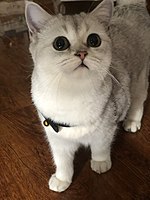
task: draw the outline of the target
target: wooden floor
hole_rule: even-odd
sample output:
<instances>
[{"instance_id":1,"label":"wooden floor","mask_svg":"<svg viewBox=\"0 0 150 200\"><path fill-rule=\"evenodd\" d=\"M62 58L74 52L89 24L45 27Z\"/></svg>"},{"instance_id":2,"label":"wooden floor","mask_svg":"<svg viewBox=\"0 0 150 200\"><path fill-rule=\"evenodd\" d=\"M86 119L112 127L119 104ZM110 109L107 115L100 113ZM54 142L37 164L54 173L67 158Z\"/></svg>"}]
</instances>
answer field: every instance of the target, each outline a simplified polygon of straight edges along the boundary
<instances>
[{"instance_id":1,"label":"wooden floor","mask_svg":"<svg viewBox=\"0 0 150 200\"><path fill-rule=\"evenodd\" d=\"M6 41L0 40L0 126L0 199L5 200L53 200L57 199L62 200L127 200L146 200L150 199L150 95L147 101L145 108L145 113L142 128L137 134L129 134L120 130L112 149L112 157L113 165L111 170L107 173L102 175L98 175L91 171L90 166L90 154L89 150L80 149L75 160L75 175L73 183L67 191L61 194L54 193L48 189L48 181L50 176L54 171L51 156L48 145L45 139L44 133L41 127L35 110L30 98L30 77L32 69L32 63L30 55L28 53L28 39L25 33L24 38L20 37L14 38L15 44L11 47L6 46Z\"/></svg>"},{"instance_id":2,"label":"wooden floor","mask_svg":"<svg viewBox=\"0 0 150 200\"><path fill-rule=\"evenodd\" d=\"M136 134L129 134L120 129L117 137L112 149L112 157L113 165L111 170L107 173L99 176L90 169L90 150L80 149L75 158L75 174L73 182L70 188L65 192L60 194L50 191L48 187L48 181L51 175L54 171L54 168L49 147L45 139L44 133L41 127L34 107L32 104L30 96L30 79L32 68L33 68L31 58L28 52L28 38L26 34L14 38L12 43L8 43L8 40L0 41L0 200L150 200L150 94L145 107L145 114L143 120L142 129Z\"/></svg>"}]
</instances>

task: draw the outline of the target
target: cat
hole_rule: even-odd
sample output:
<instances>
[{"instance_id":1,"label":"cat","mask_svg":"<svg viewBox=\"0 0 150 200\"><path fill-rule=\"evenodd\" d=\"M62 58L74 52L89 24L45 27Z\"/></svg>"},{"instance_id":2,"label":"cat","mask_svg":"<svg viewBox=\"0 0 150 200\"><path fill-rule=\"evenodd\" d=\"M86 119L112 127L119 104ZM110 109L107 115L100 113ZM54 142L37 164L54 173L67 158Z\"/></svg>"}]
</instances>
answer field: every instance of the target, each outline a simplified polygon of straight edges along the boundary
<instances>
[{"instance_id":1,"label":"cat","mask_svg":"<svg viewBox=\"0 0 150 200\"><path fill-rule=\"evenodd\" d=\"M115 137L118 123L124 121L124 127L126 131L135 132L140 130L144 104L147 96L150 53L150 18L143 2L129 1L114 8L112 0L103 0L93 11L87 14L83 13L76 15L60 15L54 16L50 15L34 2L26 2L25 16L30 35L30 50L34 64L31 87L32 98L37 110L42 124L45 130L47 138L49 142L56 167L56 172L51 177L49 181L49 188L54 191L59 192L65 191L71 185L73 174L73 165L74 155L80 145L90 146L91 150L91 169L99 174L109 171L112 165L111 160L111 145Z\"/></svg>"}]
</instances>

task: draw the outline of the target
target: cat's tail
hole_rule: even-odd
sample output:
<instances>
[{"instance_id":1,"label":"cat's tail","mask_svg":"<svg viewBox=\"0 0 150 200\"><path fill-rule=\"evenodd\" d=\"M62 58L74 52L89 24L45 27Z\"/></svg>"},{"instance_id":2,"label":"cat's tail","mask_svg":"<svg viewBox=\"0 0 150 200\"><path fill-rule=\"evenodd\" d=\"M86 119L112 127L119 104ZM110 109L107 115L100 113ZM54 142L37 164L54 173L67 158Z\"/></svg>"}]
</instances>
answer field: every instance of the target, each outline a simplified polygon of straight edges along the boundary
<instances>
[{"instance_id":1,"label":"cat's tail","mask_svg":"<svg viewBox=\"0 0 150 200\"><path fill-rule=\"evenodd\" d=\"M145 3L146 0L116 0L117 4L117 5L121 5L134 4L141 3Z\"/></svg>"}]
</instances>

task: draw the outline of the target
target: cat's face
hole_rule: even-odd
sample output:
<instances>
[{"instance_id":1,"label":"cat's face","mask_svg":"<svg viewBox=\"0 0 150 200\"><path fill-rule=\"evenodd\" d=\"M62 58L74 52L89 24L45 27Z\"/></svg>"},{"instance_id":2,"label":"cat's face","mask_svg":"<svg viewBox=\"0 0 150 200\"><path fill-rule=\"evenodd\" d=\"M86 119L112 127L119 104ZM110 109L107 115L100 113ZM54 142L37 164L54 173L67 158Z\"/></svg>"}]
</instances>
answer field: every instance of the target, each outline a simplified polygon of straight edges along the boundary
<instances>
[{"instance_id":1,"label":"cat's face","mask_svg":"<svg viewBox=\"0 0 150 200\"><path fill-rule=\"evenodd\" d=\"M80 15L68 16L64 16L60 15L56 16L51 16L46 13L40 7L35 4L31 3L30 10L28 8L26 16L29 29L32 33L30 49L37 70L43 71L48 74L54 74L61 73L65 76L79 78L83 78L92 74L99 74L103 79L110 65L111 59L111 43L106 31L110 15L110 10L111 0L105 0L104 5L100 6L100 8L93 12L88 14L81 13ZM33 15L35 15L38 9L42 13L37 16L40 18L35 20L37 21L33 23L35 19ZM98 11L99 13L101 9L101 14L99 17ZM32 21L30 18L32 17Z\"/></svg>"}]
</instances>

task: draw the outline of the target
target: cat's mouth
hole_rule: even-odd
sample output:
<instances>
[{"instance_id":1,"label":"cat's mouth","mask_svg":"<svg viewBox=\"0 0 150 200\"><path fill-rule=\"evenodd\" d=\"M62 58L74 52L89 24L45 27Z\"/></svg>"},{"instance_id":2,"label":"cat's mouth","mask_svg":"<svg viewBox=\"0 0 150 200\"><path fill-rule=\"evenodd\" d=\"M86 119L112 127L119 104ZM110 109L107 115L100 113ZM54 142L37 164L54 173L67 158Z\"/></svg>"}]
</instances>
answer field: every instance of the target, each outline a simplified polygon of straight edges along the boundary
<instances>
[{"instance_id":1,"label":"cat's mouth","mask_svg":"<svg viewBox=\"0 0 150 200\"><path fill-rule=\"evenodd\" d=\"M89 67L82 62L79 66L74 69L74 71L78 69L79 68L87 68L89 71Z\"/></svg>"}]
</instances>

